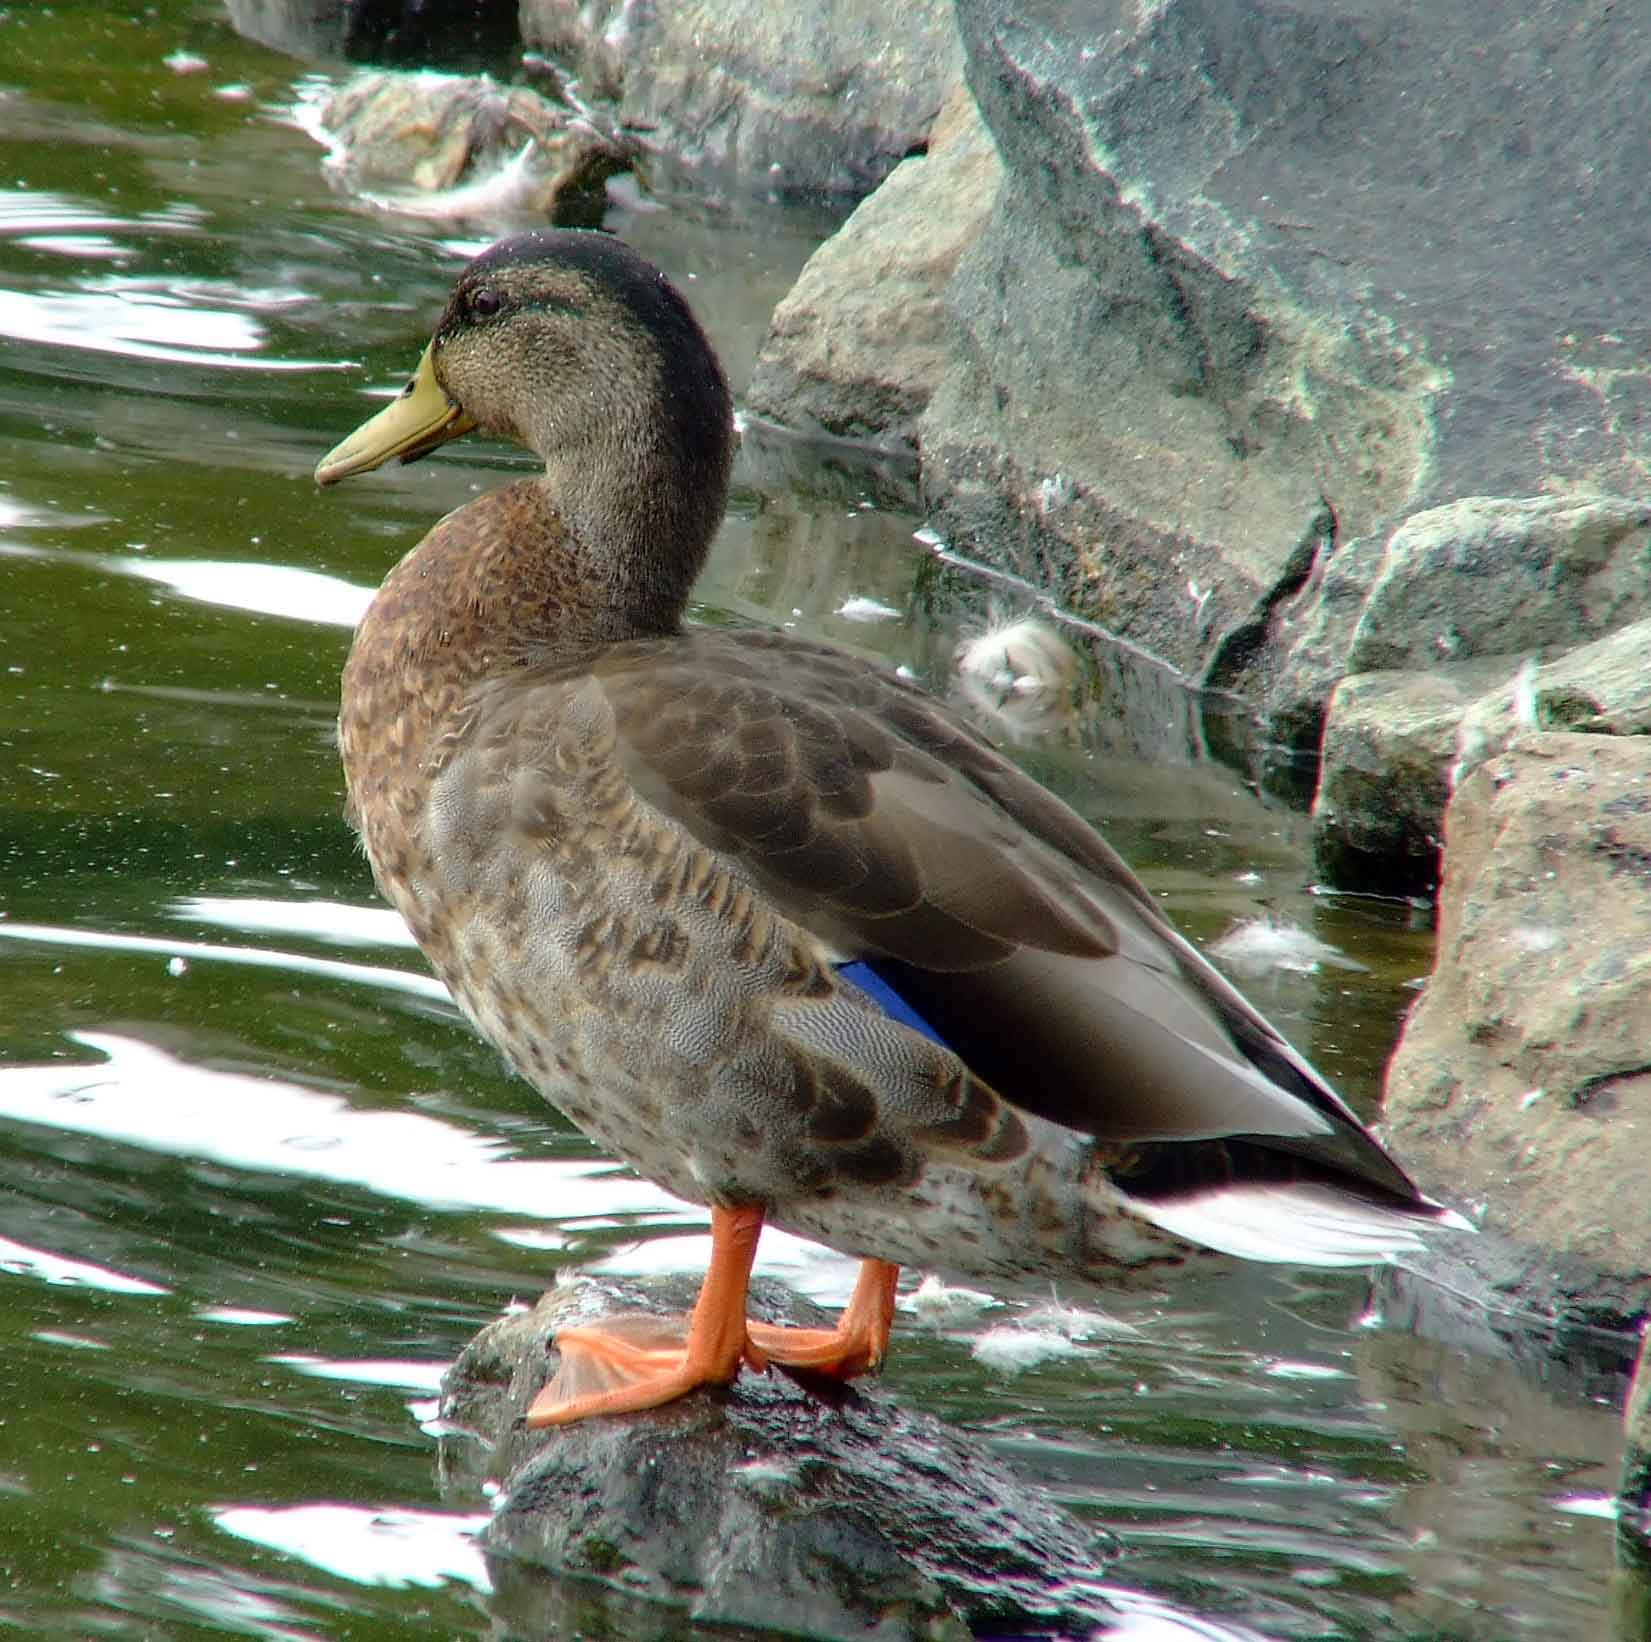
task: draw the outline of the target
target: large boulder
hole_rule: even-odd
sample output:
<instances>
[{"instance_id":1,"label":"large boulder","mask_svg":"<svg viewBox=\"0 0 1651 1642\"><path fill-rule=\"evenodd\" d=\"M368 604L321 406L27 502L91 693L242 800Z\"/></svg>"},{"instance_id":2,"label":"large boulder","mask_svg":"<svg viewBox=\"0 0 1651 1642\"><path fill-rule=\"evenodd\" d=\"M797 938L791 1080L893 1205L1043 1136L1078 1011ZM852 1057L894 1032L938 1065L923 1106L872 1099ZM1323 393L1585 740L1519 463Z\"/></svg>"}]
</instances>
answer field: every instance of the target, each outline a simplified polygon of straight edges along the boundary
<instances>
[{"instance_id":1,"label":"large boulder","mask_svg":"<svg viewBox=\"0 0 1651 1642\"><path fill-rule=\"evenodd\" d=\"M1540 731L1521 736L1463 778L1447 811L1445 868L1436 970L1406 1026L1389 1074L1384 1116L1399 1153L1435 1188L1482 1203L1487 1226L1554 1256L1582 1262L1651 1301L1651 1193L1645 1189L1645 1135L1651 1112L1651 739Z\"/></svg>"},{"instance_id":2,"label":"large boulder","mask_svg":"<svg viewBox=\"0 0 1651 1642\"><path fill-rule=\"evenodd\" d=\"M637 4L635 0L521 0L523 42L573 72L583 101L606 104L663 164L683 166L711 184L792 194L820 191L857 197L867 194L907 154L923 146L939 107L961 72L961 53L948 0L916 0L895 8L872 0L821 0L809 5L777 5L768 0L687 0L671 4Z\"/></svg>"},{"instance_id":3,"label":"large boulder","mask_svg":"<svg viewBox=\"0 0 1651 1642\"><path fill-rule=\"evenodd\" d=\"M1320 561L1420 510L1486 492L1520 498L1545 488L1627 493L1641 486L1651 448L1646 368L1634 345L1642 237L1618 229L1640 217L1641 166L1620 138L1625 108L1650 109L1651 16L1612 13L1579 27L1574 6L1538 3L1487 32L1478 6L1399 0L1302 6L1280 0L1173 0L1146 9L1118 0L1082 10L998 0L958 0L970 81L1007 168L995 215L951 283L955 360L921 427L926 486L950 527L1019 561L1052 565L1065 596L1184 665L1264 695L1294 646L1287 601Z\"/></svg>"},{"instance_id":4,"label":"large boulder","mask_svg":"<svg viewBox=\"0 0 1651 1642\"><path fill-rule=\"evenodd\" d=\"M1352 671L1433 667L1441 662L1494 655L1518 655L1586 641L1651 612L1651 502L1641 498L1542 496L1513 499L1475 496L1413 514L1390 534L1349 644L1347 664Z\"/></svg>"},{"instance_id":5,"label":"large boulder","mask_svg":"<svg viewBox=\"0 0 1651 1642\"><path fill-rule=\"evenodd\" d=\"M1569 728L1632 734L1646 721L1648 642L1645 619L1651 612L1651 503L1638 498L1541 496L1518 499L1475 497L1413 514L1389 534L1380 551L1358 555L1358 596L1320 610L1339 628L1341 665L1352 672L1333 687L1322 737L1322 773L1314 808L1314 844L1321 875L1336 883L1401 894L1431 893L1436 884L1442 816L1454 781L1523 728ZM1314 651L1305 677L1294 664L1274 686L1296 694L1292 711L1310 719L1324 659Z\"/></svg>"}]
</instances>

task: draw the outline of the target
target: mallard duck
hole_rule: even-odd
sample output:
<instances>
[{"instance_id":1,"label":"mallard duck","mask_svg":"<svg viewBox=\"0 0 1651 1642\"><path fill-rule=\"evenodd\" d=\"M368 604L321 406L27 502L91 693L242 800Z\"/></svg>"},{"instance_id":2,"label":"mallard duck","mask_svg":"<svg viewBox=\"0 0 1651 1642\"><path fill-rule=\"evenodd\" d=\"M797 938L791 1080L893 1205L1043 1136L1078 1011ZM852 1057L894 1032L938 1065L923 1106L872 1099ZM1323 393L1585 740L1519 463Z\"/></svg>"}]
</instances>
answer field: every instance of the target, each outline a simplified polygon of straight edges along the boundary
<instances>
[{"instance_id":1,"label":"mallard duck","mask_svg":"<svg viewBox=\"0 0 1651 1642\"><path fill-rule=\"evenodd\" d=\"M546 469L451 512L391 571L359 627L344 671L340 734L349 805L377 880L465 1014L512 1066L576 1124L664 1189L710 1210L713 1253L684 1333L662 1344L615 1320L561 1333L561 1370L531 1408L535 1426L649 1408L768 1363L836 1379L874 1369L885 1353L904 1264L1008 1283L1051 1276L1148 1285L1204 1254L1317 1264L1363 1263L1416 1244L1419 1227L1456 1217L1424 1197L1321 1077L1168 922L1127 865L1087 823L916 684L833 648L779 632L694 629L683 613L726 506L733 441L730 393L713 350L677 289L619 240L594 232L538 231L503 240L465 267L407 389L319 463L321 485L426 453L469 430L526 444ZM834 1329L777 1328L746 1320L747 1279L765 1221L861 1259L852 1299Z\"/></svg>"}]
</instances>

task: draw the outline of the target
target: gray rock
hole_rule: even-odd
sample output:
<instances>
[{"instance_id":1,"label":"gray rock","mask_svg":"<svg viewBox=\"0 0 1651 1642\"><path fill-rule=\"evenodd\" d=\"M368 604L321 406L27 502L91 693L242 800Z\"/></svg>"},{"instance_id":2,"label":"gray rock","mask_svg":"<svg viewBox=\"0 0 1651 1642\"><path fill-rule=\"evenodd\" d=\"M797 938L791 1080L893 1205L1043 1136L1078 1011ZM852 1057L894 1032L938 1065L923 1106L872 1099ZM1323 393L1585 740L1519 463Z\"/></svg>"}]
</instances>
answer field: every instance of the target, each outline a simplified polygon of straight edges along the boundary
<instances>
[{"instance_id":1,"label":"gray rock","mask_svg":"<svg viewBox=\"0 0 1651 1642\"><path fill-rule=\"evenodd\" d=\"M1646 526L1651 507L1644 498L1477 498L1421 511L1389 530L1337 545L1327 536L1304 583L1271 605L1256 624L1233 635L1211 666L1209 682L1258 695L1272 735L1289 747L1319 747L1331 692L1347 672L1400 669L1432 670L1476 657L1506 653L1509 676L1529 653L1593 637L1640 615L1651 579L1646 568Z\"/></svg>"},{"instance_id":2,"label":"gray rock","mask_svg":"<svg viewBox=\"0 0 1651 1642\"><path fill-rule=\"evenodd\" d=\"M994 199L1002 167L970 94L959 85L936 120L927 154L907 158L812 257L792 291L775 310L748 394L751 410L793 427L818 427L835 436L865 439L881 444L906 444L947 363L944 292L962 252L981 229Z\"/></svg>"},{"instance_id":3,"label":"gray rock","mask_svg":"<svg viewBox=\"0 0 1651 1642\"><path fill-rule=\"evenodd\" d=\"M522 0L521 25L524 42L572 71L584 101L608 103L662 164L682 165L705 180L738 189L865 195L907 154L922 146L942 101L961 73L960 49L947 0L916 0L896 8L870 0L822 0L810 5L776 5L767 0L690 0L664 5L622 0Z\"/></svg>"},{"instance_id":4,"label":"gray rock","mask_svg":"<svg viewBox=\"0 0 1651 1642\"><path fill-rule=\"evenodd\" d=\"M1445 871L1436 970L1405 1029L1389 1070L1385 1115L1396 1148L1421 1177L1446 1194L1484 1203L1487 1224L1526 1244L1593 1267L1646 1302L1651 1299L1651 1194L1644 1189L1643 1115L1651 1099L1651 965L1651 740L1538 731L1522 736L1463 780L1447 810Z\"/></svg>"},{"instance_id":5,"label":"gray rock","mask_svg":"<svg viewBox=\"0 0 1651 1642\"><path fill-rule=\"evenodd\" d=\"M638 1637L679 1634L657 1617L662 1608L705 1622L772 1631L780 1615L789 1634L885 1639L1097 1635L1152 1616L1165 1634L1238 1639L1238 1632L1181 1621L1160 1603L1102 1585L1105 1541L1003 1468L984 1447L871 1391L807 1392L783 1375L745 1375L724 1394L701 1393L655 1412L543 1432L521 1430L517 1419L554 1367L554 1330L616 1308L657 1313L679 1310L692 1299L692 1286L668 1280L617 1284L579 1277L526 1311L490 1324L462 1353L444 1380L442 1462L447 1491L472 1496L486 1476L505 1485L482 1539L503 1606L531 1634L565 1634L568 1624ZM768 1321L817 1323L817 1311L775 1284L758 1283L752 1312Z\"/></svg>"},{"instance_id":6,"label":"gray rock","mask_svg":"<svg viewBox=\"0 0 1651 1642\"><path fill-rule=\"evenodd\" d=\"M1517 663L1497 657L1424 672L1400 671L1355 674L1342 680L1333 693L1323 739L1321 776L1313 810L1313 847L1318 876L1327 883L1396 895L1431 895L1437 884L1442 826L1461 725L1475 702L1505 681Z\"/></svg>"},{"instance_id":7,"label":"gray rock","mask_svg":"<svg viewBox=\"0 0 1651 1642\"><path fill-rule=\"evenodd\" d=\"M1347 665L1351 671L1432 667L1441 661L1528 651L1586 640L1651 612L1651 503L1641 499L1477 496L1414 514L1393 531L1349 647Z\"/></svg>"},{"instance_id":8,"label":"gray rock","mask_svg":"<svg viewBox=\"0 0 1651 1642\"><path fill-rule=\"evenodd\" d=\"M1506 747L1519 735L1531 729L1570 730L1597 735L1651 736L1651 618L1627 625L1590 642L1540 662L1535 655L1500 658L1509 675L1500 687L1474 700L1457 725L1452 783ZM1449 671L1475 675L1499 664L1493 659Z\"/></svg>"},{"instance_id":9,"label":"gray rock","mask_svg":"<svg viewBox=\"0 0 1651 1642\"><path fill-rule=\"evenodd\" d=\"M959 5L971 86L1001 150L1008 175L987 230L961 263L948 295L955 327L954 361L919 429L927 485L949 537L979 544L1023 571L1047 565L1060 597L1193 672L1203 670L1228 638L1305 577L1330 523L1328 496L1341 534L1358 534L1401 504L1420 469L1428 372L1352 324L1347 308L1313 308L1267 268L1271 238L1209 209L1205 196L1232 144L1219 134L1229 93L1189 21L1198 6L1047 8L1033 22L984 0ZM1327 486L1326 446L1357 454ZM1142 94L1166 77L1185 80L1184 96ZM1260 15L1241 24L1264 34L1276 20Z\"/></svg>"},{"instance_id":10,"label":"gray rock","mask_svg":"<svg viewBox=\"0 0 1651 1642\"><path fill-rule=\"evenodd\" d=\"M1430 894L1437 882L1445 805L1456 782L1530 729L1567 730L1606 735L1651 735L1651 620L1647 618L1541 662L1535 654L1492 655L1416 671L1353 674L1335 688L1323 737L1321 775L1313 813L1314 851L1320 877L1329 882L1395 894Z\"/></svg>"},{"instance_id":11,"label":"gray rock","mask_svg":"<svg viewBox=\"0 0 1651 1642\"><path fill-rule=\"evenodd\" d=\"M1529 686L1535 714L1540 727L1573 729L1580 732L1624 736L1651 736L1651 623L1651 618L1628 625L1587 645L1581 646L1535 668Z\"/></svg>"}]
</instances>

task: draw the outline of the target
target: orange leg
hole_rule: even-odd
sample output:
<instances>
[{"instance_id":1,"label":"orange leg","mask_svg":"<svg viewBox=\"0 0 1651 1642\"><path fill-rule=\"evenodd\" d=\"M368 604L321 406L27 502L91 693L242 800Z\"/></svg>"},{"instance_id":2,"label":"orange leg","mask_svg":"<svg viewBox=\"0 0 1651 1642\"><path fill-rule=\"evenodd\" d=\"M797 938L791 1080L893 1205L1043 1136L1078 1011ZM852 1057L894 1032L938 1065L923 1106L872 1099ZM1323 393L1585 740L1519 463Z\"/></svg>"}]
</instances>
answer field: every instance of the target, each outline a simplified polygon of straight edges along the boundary
<instances>
[{"instance_id":1,"label":"orange leg","mask_svg":"<svg viewBox=\"0 0 1651 1642\"><path fill-rule=\"evenodd\" d=\"M899 1266L878 1259L864 1259L853 1295L834 1330L784 1327L755 1323L747 1325L751 1343L773 1363L844 1381L879 1367L886 1354L894 1316Z\"/></svg>"},{"instance_id":2,"label":"orange leg","mask_svg":"<svg viewBox=\"0 0 1651 1642\"><path fill-rule=\"evenodd\" d=\"M743 1360L763 1369L767 1362L751 1348L746 1335L746 1306L749 1277L764 1219L761 1208L712 1209L712 1257L681 1346L639 1344L638 1333L659 1337L665 1331L651 1318L640 1331L613 1320L561 1331L555 1338L564 1366L531 1404L524 1422L531 1428L572 1423L594 1415L628 1413L662 1406L703 1385L724 1385L733 1382ZM595 1382L607 1389L578 1392L573 1388Z\"/></svg>"},{"instance_id":3,"label":"orange leg","mask_svg":"<svg viewBox=\"0 0 1651 1642\"><path fill-rule=\"evenodd\" d=\"M712 1257L683 1340L665 1345L671 1326L652 1318L616 1318L560 1332L556 1341L563 1365L529 1408L524 1423L533 1428L572 1423L594 1415L629 1413L661 1406L703 1385L727 1385L735 1379L742 1362L760 1371L772 1362L845 1381L878 1365L885 1354L892 1324L898 1267L879 1260L863 1260L855 1291L835 1330L792 1328L746 1323L746 1306L750 1272L764 1220L761 1208L712 1209Z\"/></svg>"}]
</instances>

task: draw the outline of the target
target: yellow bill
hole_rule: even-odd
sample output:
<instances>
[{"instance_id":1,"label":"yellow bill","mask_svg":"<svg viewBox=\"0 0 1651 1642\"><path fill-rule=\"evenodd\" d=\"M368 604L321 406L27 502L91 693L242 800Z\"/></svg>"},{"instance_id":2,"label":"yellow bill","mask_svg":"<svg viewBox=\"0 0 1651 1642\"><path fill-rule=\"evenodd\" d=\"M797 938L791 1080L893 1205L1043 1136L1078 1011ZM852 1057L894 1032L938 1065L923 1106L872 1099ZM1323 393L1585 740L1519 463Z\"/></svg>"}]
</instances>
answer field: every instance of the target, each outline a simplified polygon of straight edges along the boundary
<instances>
[{"instance_id":1,"label":"yellow bill","mask_svg":"<svg viewBox=\"0 0 1651 1642\"><path fill-rule=\"evenodd\" d=\"M404 392L330 451L315 469L316 480L322 487L376 468L396 456L406 463L471 430L476 424L445 391L435 377L431 348L427 348Z\"/></svg>"}]
</instances>

